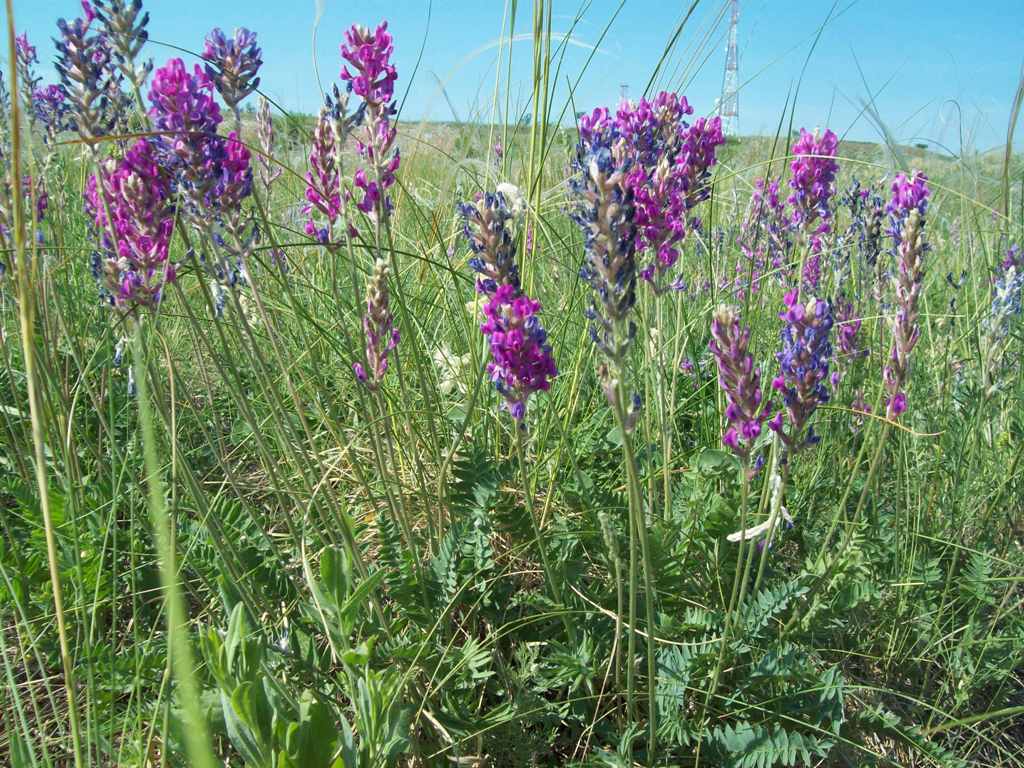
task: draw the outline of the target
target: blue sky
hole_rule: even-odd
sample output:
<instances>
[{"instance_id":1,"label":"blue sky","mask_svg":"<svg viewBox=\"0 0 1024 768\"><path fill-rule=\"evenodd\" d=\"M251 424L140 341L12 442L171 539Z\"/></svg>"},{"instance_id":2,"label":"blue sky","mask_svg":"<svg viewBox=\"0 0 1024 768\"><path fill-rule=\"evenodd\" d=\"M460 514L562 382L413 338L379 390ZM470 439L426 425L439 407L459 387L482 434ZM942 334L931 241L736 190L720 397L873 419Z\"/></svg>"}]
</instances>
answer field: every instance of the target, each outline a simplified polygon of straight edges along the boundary
<instances>
[{"instance_id":1,"label":"blue sky","mask_svg":"<svg viewBox=\"0 0 1024 768\"><path fill-rule=\"evenodd\" d=\"M741 0L740 41L740 133L774 133L788 92L796 85L818 29L825 26L802 79L796 106L796 125L828 126L852 138L876 140L880 135L870 120L859 115L869 94L892 133L901 141L933 141L956 150L962 145L983 150L1004 143L1010 106L1024 59L1024 0L985 0L979 4L952 0L840 0L835 7L830 0ZM437 83L441 81L458 117L490 116L506 4L501 0L404 0L149 0L151 40L148 52L159 64L176 53L157 44L162 41L197 51L208 28L246 26L258 33L264 52L263 89L287 108L314 111L320 101L314 59L326 87L335 81L340 65L336 44L351 22L372 23L388 17L395 40L400 94L405 94L422 46L422 61L403 108L405 118L452 119L452 112ZM566 103L569 80L575 84L589 56L593 56L573 94L576 110L617 102L623 82L633 98L642 93L667 41L691 0L625 0L590 0L555 0L552 30L560 34L573 33L558 78L555 110ZM658 85L684 91L698 113L711 111L721 90L727 20L724 0L701 0L684 29L674 53L664 66ZM15 0L16 28L28 31L44 62L51 62L55 18L80 14L77 0ZM514 31L528 39L513 43L509 97L515 111L529 108L531 3L522 0ZM321 17L314 52L313 31L316 16ZM603 29L618 14L598 46Z\"/></svg>"}]
</instances>

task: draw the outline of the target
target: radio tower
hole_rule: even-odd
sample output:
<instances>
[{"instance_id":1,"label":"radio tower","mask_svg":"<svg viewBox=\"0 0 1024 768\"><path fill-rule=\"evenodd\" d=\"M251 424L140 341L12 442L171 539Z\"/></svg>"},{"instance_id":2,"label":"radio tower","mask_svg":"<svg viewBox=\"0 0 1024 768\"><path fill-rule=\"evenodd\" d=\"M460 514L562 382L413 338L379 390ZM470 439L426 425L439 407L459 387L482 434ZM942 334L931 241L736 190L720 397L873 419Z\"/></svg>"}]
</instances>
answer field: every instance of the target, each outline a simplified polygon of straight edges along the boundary
<instances>
[{"instance_id":1,"label":"radio tower","mask_svg":"<svg viewBox=\"0 0 1024 768\"><path fill-rule=\"evenodd\" d=\"M736 136L738 128L738 69L737 32L739 17L739 0L730 0L731 10L731 17L728 38L726 58L721 97L719 103L719 112L722 122L722 131L725 136Z\"/></svg>"}]
</instances>

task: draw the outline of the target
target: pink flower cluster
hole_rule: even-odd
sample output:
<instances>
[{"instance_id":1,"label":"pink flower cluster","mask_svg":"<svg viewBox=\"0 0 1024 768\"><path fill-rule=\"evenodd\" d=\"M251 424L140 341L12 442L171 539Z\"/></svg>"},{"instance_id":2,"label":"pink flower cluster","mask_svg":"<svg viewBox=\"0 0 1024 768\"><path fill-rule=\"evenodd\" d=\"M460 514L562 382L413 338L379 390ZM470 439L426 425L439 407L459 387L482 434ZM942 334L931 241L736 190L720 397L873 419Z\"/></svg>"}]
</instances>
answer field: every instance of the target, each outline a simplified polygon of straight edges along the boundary
<instances>
[{"instance_id":1,"label":"pink flower cluster","mask_svg":"<svg viewBox=\"0 0 1024 768\"><path fill-rule=\"evenodd\" d=\"M222 119L219 107L213 96L214 82L199 65L195 65L193 73L189 74L182 60L174 57L154 73L149 94L151 105L150 113L155 130L170 134L165 138L171 151L181 164L184 176L192 182L210 174L216 160L215 134Z\"/></svg>"},{"instance_id":2,"label":"pink flower cluster","mask_svg":"<svg viewBox=\"0 0 1024 768\"><path fill-rule=\"evenodd\" d=\"M659 280L678 260L678 245L683 241L689 229L699 227L699 219L688 219L689 212L709 194L706 182L715 160L716 148L724 142L719 118L699 118L690 126L684 119L694 111L685 98L663 90L651 101L642 98L638 103L623 102L612 119L604 108L580 119L580 138L585 141L612 127L617 149L628 164L627 186L634 196L638 250L653 250L654 260L640 274L659 291L666 289Z\"/></svg>"},{"instance_id":3,"label":"pink flower cluster","mask_svg":"<svg viewBox=\"0 0 1024 768\"><path fill-rule=\"evenodd\" d=\"M392 101L397 73L390 61L393 50L391 35L387 31L387 22L382 22L372 34L366 26L354 25L345 33L345 41L340 48L342 56L348 64L342 68L341 78L349 83L351 90L364 100L364 119L357 135L357 152L368 161L369 168L359 168L354 175L354 187L362 192L356 206L364 213L380 216L391 212L391 202L386 191L396 182L395 174L400 164L400 154L395 144L396 131L391 119L396 113Z\"/></svg>"},{"instance_id":4,"label":"pink flower cluster","mask_svg":"<svg viewBox=\"0 0 1024 768\"><path fill-rule=\"evenodd\" d=\"M332 240L333 229L341 215L343 196L340 172L336 159L335 148L336 135L334 118L329 109L323 108L314 128L312 147L309 157L310 170L306 174L305 198L307 202L303 212L308 215L317 210L326 220L326 224L320 227L312 215L307 221L305 227L306 234L324 244L329 244Z\"/></svg>"},{"instance_id":5,"label":"pink flower cluster","mask_svg":"<svg viewBox=\"0 0 1024 768\"><path fill-rule=\"evenodd\" d=\"M763 424L770 415L770 404L763 403L760 382L760 370L754 366L753 357L749 354L750 328L740 326L739 311L735 307L719 306L712 315L710 349L716 358L720 385L726 396L727 406L725 414L728 425L721 441L743 459L748 457L754 440L761 434Z\"/></svg>"},{"instance_id":6,"label":"pink flower cluster","mask_svg":"<svg viewBox=\"0 0 1024 768\"><path fill-rule=\"evenodd\" d=\"M94 260L94 272L112 305L129 312L139 307L154 307L159 303L164 284L175 280L175 268L168 261L168 250L174 223L174 211L169 180L161 168L154 142L142 138L133 144L120 161L108 157L98 175L90 176L86 190L86 209L101 234L101 240L108 256L97 255Z\"/></svg>"},{"instance_id":7,"label":"pink flower cluster","mask_svg":"<svg viewBox=\"0 0 1024 768\"><path fill-rule=\"evenodd\" d=\"M539 303L520 293L511 284L501 284L484 307L485 323L481 325L481 331L489 339L491 360L488 364L488 371L498 391L505 398L505 406L515 420L520 421L524 418L528 399L533 392L549 390L550 382L558 374L546 333L537 315L541 308Z\"/></svg>"},{"instance_id":8,"label":"pink flower cluster","mask_svg":"<svg viewBox=\"0 0 1024 768\"><path fill-rule=\"evenodd\" d=\"M789 184L793 191L788 200L793 209L792 222L795 229L802 230L810 239L812 247L816 250L821 247L819 235L830 232L831 209L830 201L835 189L835 178L839 168L835 158L839 140L834 132L827 130L820 136L801 129L799 138L792 148L795 158L791 164L791 178Z\"/></svg>"},{"instance_id":9,"label":"pink flower cluster","mask_svg":"<svg viewBox=\"0 0 1024 768\"><path fill-rule=\"evenodd\" d=\"M340 47L341 55L353 69L343 66L340 76L343 80L349 83L352 91L369 104L385 104L393 100L394 84L397 79L397 71L390 61L393 50L392 36L387 31L387 24L385 20L372 32L367 28L360 25L354 25L345 32L345 41Z\"/></svg>"}]
</instances>

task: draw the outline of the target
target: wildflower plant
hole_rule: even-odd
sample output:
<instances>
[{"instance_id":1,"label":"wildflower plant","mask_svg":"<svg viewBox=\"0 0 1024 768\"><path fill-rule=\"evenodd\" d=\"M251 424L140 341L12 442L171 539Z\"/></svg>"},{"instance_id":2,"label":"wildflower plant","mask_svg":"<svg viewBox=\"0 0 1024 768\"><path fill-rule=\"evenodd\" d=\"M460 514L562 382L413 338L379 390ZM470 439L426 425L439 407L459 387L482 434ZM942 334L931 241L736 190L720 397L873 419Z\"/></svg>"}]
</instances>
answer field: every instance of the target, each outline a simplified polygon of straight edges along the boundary
<instances>
[{"instance_id":1,"label":"wildflower plant","mask_svg":"<svg viewBox=\"0 0 1024 768\"><path fill-rule=\"evenodd\" d=\"M826 300L815 297L803 303L795 291L789 291L784 298L786 310L779 315L784 322L781 332L782 349L776 354L781 370L772 383L773 388L781 394L783 407L769 423L770 428L778 434L790 455L818 442L820 438L815 432L810 420L817 407L829 401L829 366L832 355L830 337L834 319L832 305Z\"/></svg>"},{"instance_id":2,"label":"wildflower plant","mask_svg":"<svg viewBox=\"0 0 1024 768\"><path fill-rule=\"evenodd\" d=\"M238 105L258 88L260 81L258 72L262 64L262 52L257 43L256 34L245 28L235 28L233 35L229 37L219 28L215 28L206 36L203 57L206 62L205 69L225 103L235 115L236 129L240 131L242 124Z\"/></svg>"},{"instance_id":3,"label":"wildflower plant","mask_svg":"<svg viewBox=\"0 0 1024 768\"><path fill-rule=\"evenodd\" d=\"M395 174L400 164L400 152L395 143L396 133L392 120L397 111L393 101L397 72L390 60L393 50L392 37L387 31L387 22L382 22L374 31L356 24L345 32L345 42L339 47L346 64L341 71L341 78L347 82L350 91L363 100L357 119L356 145L358 154L366 161L367 167L358 167L352 182L361 195L356 204L360 211L379 220L391 213L392 203L387 190L396 182Z\"/></svg>"},{"instance_id":4,"label":"wildflower plant","mask_svg":"<svg viewBox=\"0 0 1024 768\"><path fill-rule=\"evenodd\" d=\"M485 321L480 330L488 339L490 355L487 371L504 401L504 406L517 422L523 422L529 397L536 392L549 390L552 379L558 374L546 332L539 319L540 303L520 293L516 286L506 283L497 287L484 308Z\"/></svg>"},{"instance_id":5,"label":"wildflower plant","mask_svg":"<svg viewBox=\"0 0 1024 768\"><path fill-rule=\"evenodd\" d=\"M712 314L710 349L716 360L719 382L726 399L726 427L721 441L745 462L749 462L754 443L761 433L763 423L770 417L771 403L763 399L760 369L755 366L753 358L749 351L750 327L741 327L739 310L734 306L721 305Z\"/></svg>"},{"instance_id":6,"label":"wildflower plant","mask_svg":"<svg viewBox=\"0 0 1024 768\"><path fill-rule=\"evenodd\" d=\"M314 127L311 151L309 155L309 170L306 174L305 203L303 211L308 217L305 226L305 233L330 249L338 249L336 230L341 223L347 221L343 207L350 195L343 185L341 151L349 132L349 124L344 114L348 96L341 94L331 106L322 107Z\"/></svg>"},{"instance_id":7,"label":"wildflower plant","mask_svg":"<svg viewBox=\"0 0 1024 768\"><path fill-rule=\"evenodd\" d=\"M376 390L380 385L388 368L388 356L397 346L400 340L400 335L391 312L388 285L388 266L383 260L377 259L366 292L366 311L363 318L363 328L365 336L366 366L357 361L353 363L353 370L358 380L372 390Z\"/></svg>"},{"instance_id":8,"label":"wildflower plant","mask_svg":"<svg viewBox=\"0 0 1024 768\"><path fill-rule=\"evenodd\" d=\"M580 271L581 278L591 286L595 294L586 315L591 322L590 336L600 351L618 368L622 367L626 353L636 334L636 325L630 314L636 302L637 267L636 262L637 230L635 222L636 212L633 190L628 181L631 164L618 130L610 120L606 109L600 108L580 120L580 137L575 164L576 174L569 184L577 199L572 217L582 231L584 240L584 263Z\"/></svg>"},{"instance_id":9,"label":"wildflower plant","mask_svg":"<svg viewBox=\"0 0 1024 768\"><path fill-rule=\"evenodd\" d=\"M106 39L113 53L116 64L126 79L137 91L142 87L153 68L152 60L140 61L140 55L148 39L147 27L149 19L148 12L142 11L142 0L94 0L93 11L95 17L103 26Z\"/></svg>"},{"instance_id":10,"label":"wildflower plant","mask_svg":"<svg viewBox=\"0 0 1024 768\"><path fill-rule=\"evenodd\" d=\"M79 17L70 22L60 19L57 23L59 36L55 41L57 52L56 68L74 119L74 127L95 154L98 150L94 140L107 134L117 122L123 107L117 75L112 66L113 55L106 35L93 24L96 17L89 4L84 3L85 18Z\"/></svg>"},{"instance_id":11,"label":"wildflower plant","mask_svg":"<svg viewBox=\"0 0 1024 768\"><path fill-rule=\"evenodd\" d=\"M791 177L789 184L792 191L788 199L792 212L792 224L810 243L814 251L820 250L821 243L820 236L831 231L832 210L831 199L835 191L835 179L839 169L835 156L839 140L833 131L827 130L821 135L801 129L799 138L792 148L794 158L790 165Z\"/></svg>"},{"instance_id":12,"label":"wildflower plant","mask_svg":"<svg viewBox=\"0 0 1024 768\"><path fill-rule=\"evenodd\" d=\"M501 286L507 285L512 287L514 293L518 293L520 284L518 268L515 260L517 247L512 230L513 212L505 195L500 190L493 193L480 194L472 203L461 203L457 209L463 220L463 230L473 255L469 261L470 267L479 275L476 285L478 292L493 296Z\"/></svg>"},{"instance_id":13,"label":"wildflower plant","mask_svg":"<svg viewBox=\"0 0 1024 768\"><path fill-rule=\"evenodd\" d=\"M925 221L930 193L927 176L919 171L908 176L898 174L892 184L892 195L887 207L890 218L890 236L893 242L896 270L893 278L895 314L890 321L892 344L883 377L888 396L886 406L887 418L894 419L907 410L907 397L904 390L909 374L910 355L917 343L920 333L918 322L920 297L924 278L924 261L928 248L924 235Z\"/></svg>"},{"instance_id":14,"label":"wildflower plant","mask_svg":"<svg viewBox=\"0 0 1024 768\"><path fill-rule=\"evenodd\" d=\"M108 158L102 162L98 172L89 178L86 193L86 209L100 237L101 249L93 254L93 273L100 286L101 296L108 304L126 315L135 316L140 309L154 310L160 305L165 285L175 280L176 270L168 257L175 216L170 180L160 164L160 156L153 140L140 139L131 146L123 159Z\"/></svg>"}]
</instances>

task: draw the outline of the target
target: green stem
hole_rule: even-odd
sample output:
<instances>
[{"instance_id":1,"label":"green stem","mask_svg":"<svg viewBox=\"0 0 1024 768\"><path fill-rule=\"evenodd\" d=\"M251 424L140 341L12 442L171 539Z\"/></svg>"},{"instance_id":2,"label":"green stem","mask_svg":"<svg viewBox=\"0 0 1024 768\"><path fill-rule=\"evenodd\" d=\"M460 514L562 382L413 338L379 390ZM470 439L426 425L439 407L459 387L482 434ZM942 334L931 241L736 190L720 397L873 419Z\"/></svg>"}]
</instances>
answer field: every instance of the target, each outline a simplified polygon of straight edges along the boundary
<instances>
[{"instance_id":1,"label":"green stem","mask_svg":"<svg viewBox=\"0 0 1024 768\"><path fill-rule=\"evenodd\" d=\"M18 97L18 84L13 1L6 0L8 27L9 78L12 85L12 95L10 108L11 132L11 147L10 170L12 182L13 216L13 235L18 284L19 318L27 384L34 453L35 473L43 521L49 571L53 592L54 605L71 731L75 767L83 765L79 715L75 692L74 674L68 639L55 531L50 506L47 471L43 406L36 367L34 337L34 300L26 263L23 200L20 188L21 170L20 101Z\"/></svg>"},{"instance_id":2,"label":"green stem","mask_svg":"<svg viewBox=\"0 0 1024 768\"><path fill-rule=\"evenodd\" d=\"M210 738L200 705L199 690L194 671L193 655L187 634L187 613L178 581L170 525L157 451L157 440L150 402L143 326L137 323L134 336L135 349L132 362L134 366L148 490L148 504L160 559L161 582L165 593L168 641L174 675L180 688L186 724L184 731L185 744L191 764L204 768L216 768L217 762L211 750Z\"/></svg>"},{"instance_id":3,"label":"green stem","mask_svg":"<svg viewBox=\"0 0 1024 768\"><path fill-rule=\"evenodd\" d=\"M656 594L653 584L653 569L641 490L641 484L635 454L626 426L626 417L622 387L624 368L621 364L617 366L613 408L621 435L629 495L630 525L630 631L627 664L627 686L629 699L632 704L633 693L628 684L634 666L636 625L637 566L636 543L639 538L643 568L647 630L648 742L648 760L654 760L657 736L656 683L655 624L654 607Z\"/></svg>"}]
</instances>

